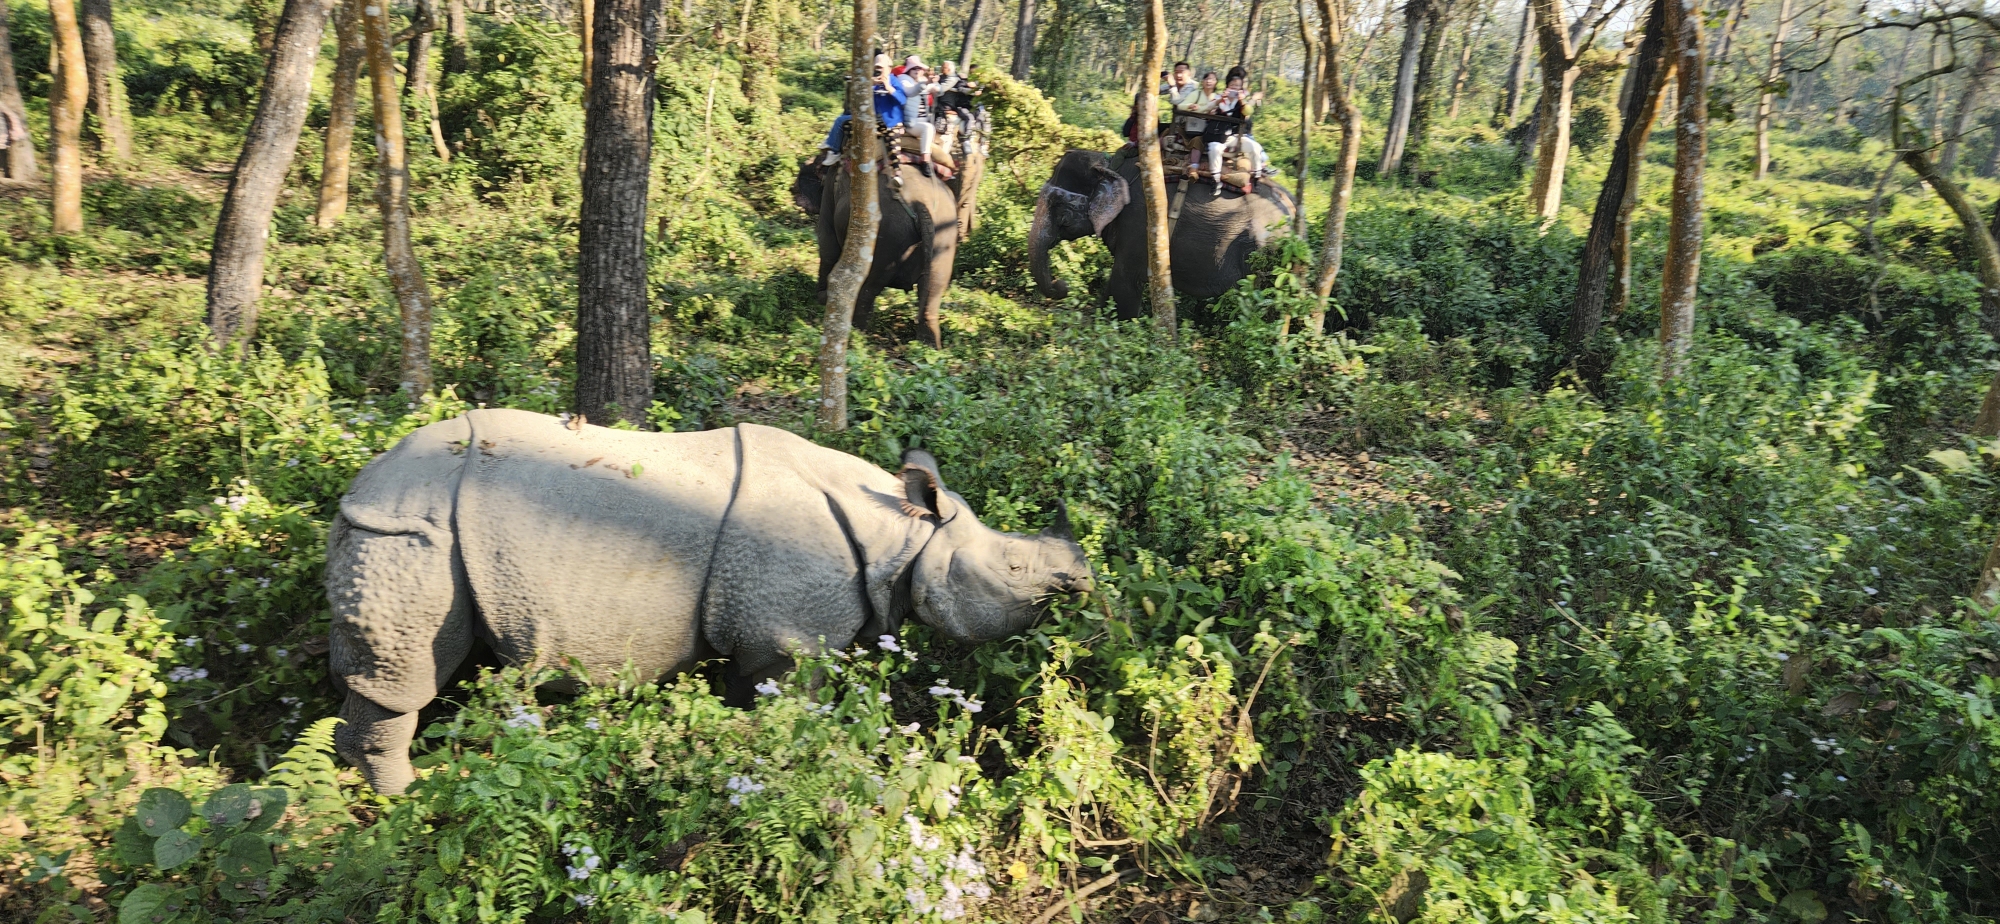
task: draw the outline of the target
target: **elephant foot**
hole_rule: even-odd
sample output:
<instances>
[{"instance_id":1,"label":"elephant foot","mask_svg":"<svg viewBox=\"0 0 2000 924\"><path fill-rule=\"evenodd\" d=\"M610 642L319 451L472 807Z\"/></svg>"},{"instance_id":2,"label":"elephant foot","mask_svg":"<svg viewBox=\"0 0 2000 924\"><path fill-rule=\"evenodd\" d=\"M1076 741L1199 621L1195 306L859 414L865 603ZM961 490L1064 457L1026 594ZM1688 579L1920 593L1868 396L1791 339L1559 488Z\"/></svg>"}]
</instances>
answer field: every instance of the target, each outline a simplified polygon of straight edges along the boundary
<instances>
[{"instance_id":1,"label":"elephant foot","mask_svg":"<svg viewBox=\"0 0 2000 924\"><path fill-rule=\"evenodd\" d=\"M814 302L819 305L824 306L830 297L827 289L821 288L815 291L813 298Z\"/></svg>"},{"instance_id":2,"label":"elephant foot","mask_svg":"<svg viewBox=\"0 0 2000 924\"><path fill-rule=\"evenodd\" d=\"M336 750L340 757L359 768L369 784L376 792L386 795L402 794L416 777L408 753L417 730L418 716L417 712L397 713L384 708L361 696L350 692L340 713L344 721L335 734Z\"/></svg>"}]
</instances>

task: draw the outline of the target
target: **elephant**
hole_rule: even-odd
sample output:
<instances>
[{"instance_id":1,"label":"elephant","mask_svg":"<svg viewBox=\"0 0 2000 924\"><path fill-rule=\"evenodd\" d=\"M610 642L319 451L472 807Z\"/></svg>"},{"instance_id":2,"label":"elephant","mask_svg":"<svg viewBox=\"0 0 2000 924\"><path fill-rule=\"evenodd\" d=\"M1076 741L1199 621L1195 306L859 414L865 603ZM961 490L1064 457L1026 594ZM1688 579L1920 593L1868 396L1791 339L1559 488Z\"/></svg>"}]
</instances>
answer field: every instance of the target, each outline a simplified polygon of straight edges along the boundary
<instances>
[{"instance_id":1,"label":"elephant","mask_svg":"<svg viewBox=\"0 0 2000 924\"><path fill-rule=\"evenodd\" d=\"M944 487L935 458L920 450L905 451L899 475L779 429L749 424L706 432L652 433L608 429L519 410L483 409L418 429L364 468L342 498L330 530L324 583L333 614L329 634L330 671L347 695L335 744L378 793L400 793L414 778L409 753L420 710L442 690L478 641L505 663L532 667L567 665L596 684L628 671L647 681L691 670L701 661L726 658L726 700L748 706L758 685L790 669L792 659L894 634L912 616L951 641L974 643L1024 633L1060 596L1090 592L1091 569L1063 514L1039 535L1009 534L982 525L961 496ZM573 675L555 688L577 690Z\"/></svg>"},{"instance_id":2,"label":"elephant","mask_svg":"<svg viewBox=\"0 0 2000 924\"><path fill-rule=\"evenodd\" d=\"M1142 317L1147 263L1145 238L1148 213L1140 185L1137 159L1130 146L1115 160L1100 152L1073 149L1066 152L1038 196L1029 235L1031 275L1045 297L1062 298L1068 294L1068 285L1052 275L1048 253L1055 244L1093 234L1101 236L1113 260L1107 293L1122 320ZM1214 188L1169 178L1168 199L1183 197L1171 230L1170 256L1173 289L1179 296L1200 300L1217 297L1251 272L1246 260L1274 234L1282 234L1294 218L1296 203L1291 191L1267 180L1258 183L1250 195L1225 186L1218 196Z\"/></svg>"},{"instance_id":3,"label":"elephant","mask_svg":"<svg viewBox=\"0 0 2000 924\"><path fill-rule=\"evenodd\" d=\"M940 306L953 275L956 247L973 230L978 187L983 177L986 158L983 139L975 138L961 158L958 172L949 180L924 176L916 166L900 167L901 188L876 165L881 217L872 264L856 300L852 322L857 329L867 329L878 293L887 288L915 289L921 313L923 340L934 349L941 346ZM836 166L821 166L816 159L804 163L792 188L794 202L816 219L819 262L816 298L825 301L829 277L845 245L850 214L849 189L855 172L851 158Z\"/></svg>"}]
</instances>

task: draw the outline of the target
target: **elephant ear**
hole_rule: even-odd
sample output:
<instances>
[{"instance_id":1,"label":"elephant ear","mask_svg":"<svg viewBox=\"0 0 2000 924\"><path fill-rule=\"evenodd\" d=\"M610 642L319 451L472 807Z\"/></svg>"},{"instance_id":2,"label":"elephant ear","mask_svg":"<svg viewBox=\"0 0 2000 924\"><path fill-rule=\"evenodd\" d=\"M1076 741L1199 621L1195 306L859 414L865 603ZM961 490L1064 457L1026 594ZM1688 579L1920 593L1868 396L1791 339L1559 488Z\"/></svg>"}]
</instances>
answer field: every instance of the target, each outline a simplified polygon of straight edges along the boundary
<instances>
[{"instance_id":1,"label":"elephant ear","mask_svg":"<svg viewBox=\"0 0 2000 924\"><path fill-rule=\"evenodd\" d=\"M1089 196L1088 214L1093 227L1092 234L1100 233L1130 202L1130 186L1124 178L1101 162L1093 164L1092 172L1093 188Z\"/></svg>"},{"instance_id":2,"label":"elephant ear","mask_svg":"<svg viewBox=\"0 0 2000 924\"><path fill-rule=\"evenodd\" d=\"M947 501L937 462L931 454L919 449L905 449L902 458L901 478L903 482L905 497L901 505L902 512L913 517L935 517L943 521Z\"/></svg>"}]
</instances>

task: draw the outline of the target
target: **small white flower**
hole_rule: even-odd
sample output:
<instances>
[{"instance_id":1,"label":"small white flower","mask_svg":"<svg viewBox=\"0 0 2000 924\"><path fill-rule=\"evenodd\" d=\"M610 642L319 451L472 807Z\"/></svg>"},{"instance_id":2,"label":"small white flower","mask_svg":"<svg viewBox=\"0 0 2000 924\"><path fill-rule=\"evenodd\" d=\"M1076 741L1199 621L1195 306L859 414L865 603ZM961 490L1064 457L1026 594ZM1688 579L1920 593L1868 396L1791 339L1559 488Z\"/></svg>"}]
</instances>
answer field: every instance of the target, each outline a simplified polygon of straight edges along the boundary
<instances>
[{"instance_id":1,"label":"small white flower","mask_svg":"<svg viewBox=\"0 0 2000 924\"><path fill-rule=\"evenodd\" d=\"M892 696L887 692L877 693L878 702L882 704L887 704L892 702L893 700Z\"/></svg>"},{"instance_id":2,"label":"small white flower","mask_svg":"<svg viewBox=\"0 0 2000 924\"><path fill-rule=\"evenodd\" d=\"M515 705L510 707L511 715L504 723L507 728L542 728L544 723L541 715L535 710L523 705Z\"/></svg>"},{"instance_id":3,"label":"small white flower","mask_svg":"<svg viewBox=\"0 0 2000 924\"><path fill-rule=\"evenodd\" d=\"M776 679L768 679L756 685L755 690L759 696L775 696L779 694L781 690L781 686Z\"/></svg>"},{"instance_id":4,"label":"small white flower","mask_svg":"<svg viewBox=\"0 0 2000 924\"><path fill-rule=\"evenodd\" d=\"M181 644L185 647L196 647L200 642L199 637L189 636L181 639Z\"/></svg>"},{"instance_id":5,"label":"small white flower","mask_svg":"<svg viewBox=\"0 0 2000 924\"><path fill-rule=\"evenodd\" d=\"M1869 586L1864 586L1863 590L1867 595L1872 596L1877 595L1878 591L1875 587Z\"/></svg>"},{"instance_id":6,"label":"small white flower","mask_svg":"<svg viewBox=\"0 0 2000 924\"><path fill-rule=\"evenodd\" d=\"M600 730L601 725L597 718L593 717L588 719L583 723L586 728L593 731Z\"/></svg>"},{"instance_id":7,"label":"small white flower","mask_svg":"<svg viewBox=\"0 0 2000 924\"><path fill-rule=\"evenodd\" d=\"M276 648L274 651L275 656L281 659L287 658L289 655L288 649L282 648Z\"/></svg>"},{"instance_id":8,"label":"small white flower","mask_svg":"<svg viewBox=\"0 0 2000 924\"><path fill-rule=\"evenodd\" d=\"M598 898L593 894L585 893L572 896L574 900L580 907L587 908L592 907Z\"/></svg>"},{"instance_id":9,"label":"small white flower","mask_svg":"<svg viewBox=\"0 0 2000 924\"><path fill-rule=\"evenodd\" d=\"M1776 659L1782 662L1788 661L1790 657L1789 653L1779 652L1775 654Z\"/></svg>"},{"instance_id":10,"label":"small white flower","mask_svg":"<svg viewBox=\"0 0 2000 924\"><path fill-rule=\"evenodd\" d=\"M247 629L249 625L247 621L239 621L235 623L235 628L240 629Z\"/></svg>"},{"instance_id":11,"label":"small white flower","mask_svg":"<svg viewBox=\"0 0 2000 924\"><path fill-rule=\"evenodd\" d=\"M892 652L900 652L902 651L894 635L884 634L879 637L877 644L881 650Z\"/></svg>"},{"instance_id":12,"label":"small white flower","mask_svg":"<svg viewBox=\"0 0 2000 924\"><path fill-rule=\"evenodd\" d=\"M239 653L248 653L255 647L247 643L239 643L235 646L235 650Z\"/></svg>"}]
</instances>

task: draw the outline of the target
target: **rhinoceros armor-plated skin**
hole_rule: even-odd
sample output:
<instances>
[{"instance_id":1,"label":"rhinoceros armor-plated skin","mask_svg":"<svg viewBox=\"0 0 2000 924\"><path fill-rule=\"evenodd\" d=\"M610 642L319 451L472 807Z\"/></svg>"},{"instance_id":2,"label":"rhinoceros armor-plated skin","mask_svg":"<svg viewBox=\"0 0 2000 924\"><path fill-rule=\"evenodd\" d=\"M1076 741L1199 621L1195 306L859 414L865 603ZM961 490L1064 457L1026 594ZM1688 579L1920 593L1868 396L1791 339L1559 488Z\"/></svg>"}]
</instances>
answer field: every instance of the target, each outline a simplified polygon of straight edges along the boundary
<instances>
[{"instance_id":1,"label":"rhinoceros armor-plated skin","mask_svg":"<svg viewBox=\"0 0 2000 924\"><path fill-rule=\"evenodd\" d=\"M921 451L906 452L900 476L775 428L753 425L696 433L649 433L569 426L554 417L515 410L480 410L417 430L362 471L343 498L329 535L326 587L333 612L329 651L332 674L347 688L338 748L381 793L401 792L413 778L408 752L420 710L445 684L479 638L512 665L575 665L593 682L611 681L628 669L645 679L670 677L706 659L728 658L729 699L746 703L755 684L790 667L791 656L893 632L911 615L953 640L973 642L1015 635L1031 626L1053 596L1090 589L1089 564L1064 523L1038 535L1009 535L981 525L960 496L944 488L934 460Z\"/></svg>"}]
</instances>

